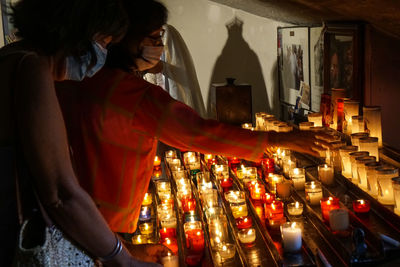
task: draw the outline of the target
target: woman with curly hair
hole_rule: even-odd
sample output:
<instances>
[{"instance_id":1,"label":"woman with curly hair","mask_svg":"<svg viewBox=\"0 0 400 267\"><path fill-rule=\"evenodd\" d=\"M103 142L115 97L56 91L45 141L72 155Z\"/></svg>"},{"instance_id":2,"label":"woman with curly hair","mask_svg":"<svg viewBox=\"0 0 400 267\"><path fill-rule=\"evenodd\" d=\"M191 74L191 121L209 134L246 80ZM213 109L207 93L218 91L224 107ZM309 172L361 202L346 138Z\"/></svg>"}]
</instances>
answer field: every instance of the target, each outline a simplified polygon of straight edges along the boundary
<instances>
[{"instance_id":1,"label":"woman with curly hair","mask_svg":"<svg viewBox=\"0 0 400 267\"><path fill-rule=\"evenodd\" d=\"M34 233L41 239L44 234L44 229L60 229L64 236L78 247L85 250L90 260L84 263L86 267L92 265L95 259L101 259L106 266L153 266L135 260L117 237L109 228L90 197L79 185L70 160L69 149L64 123L54 88L54 81L67 80L81 81L86 76L91 77L104 65L108 45L121 39L125 33L128 23L124 9L118 0L21 0L11 7L11 18L20 40L3 47L0 51L0 79L2 86L0 90L0 139L1 169L3 174L8 173L7 177L2 177L0 186L2 199L1 212L2 216L1 229L3 241L1 246L9 246L0 250L4 255L0 255L0 266L9 266L12 259L12 249L16 244L16 235L17 215L15 211L15 177L12 167L16 161L18 168L18 184L24 217L29 216L29 204L37 201L44 220L31 220L29 225L35 229ZM61 261L49 263L55 266L72 266L80 264L75 257L65 258ZM20 239L18 248L34 247L42 243L28 244ZM33 192L36 197L32 198L27 197ZM33 238L25 240L32 242Z\"/></svg>"}]
</instances>

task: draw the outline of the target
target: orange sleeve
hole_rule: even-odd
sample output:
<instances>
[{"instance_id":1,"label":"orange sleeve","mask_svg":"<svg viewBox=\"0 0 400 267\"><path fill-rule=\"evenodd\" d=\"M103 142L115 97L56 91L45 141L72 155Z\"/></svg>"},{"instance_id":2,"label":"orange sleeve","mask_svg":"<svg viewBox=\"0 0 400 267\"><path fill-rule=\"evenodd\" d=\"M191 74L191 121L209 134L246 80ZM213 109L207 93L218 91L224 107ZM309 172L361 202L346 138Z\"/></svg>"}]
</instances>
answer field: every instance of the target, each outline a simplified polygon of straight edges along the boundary
<instances>
[{"instance_id":1,"label":"orange sleeve","mask_svg":"<svg viewBox=\"0 0 400 267\"><path fill-rule=\"evenodd\" d=\"M227 156L235 156L249 160L253 160L261 158L267 145L267 133L263 132L255 132L243 129L239 127L221 123L215 120L207 120L202 118L191 108L181 102L175 100L166 92L161 87L155 86L149 86L140 104L141 108L146 114L147 119L144 123L151 123L158 126L150 128L156 138L169 145L184 150L188 150Z\"/></svg>"}]
</instances>

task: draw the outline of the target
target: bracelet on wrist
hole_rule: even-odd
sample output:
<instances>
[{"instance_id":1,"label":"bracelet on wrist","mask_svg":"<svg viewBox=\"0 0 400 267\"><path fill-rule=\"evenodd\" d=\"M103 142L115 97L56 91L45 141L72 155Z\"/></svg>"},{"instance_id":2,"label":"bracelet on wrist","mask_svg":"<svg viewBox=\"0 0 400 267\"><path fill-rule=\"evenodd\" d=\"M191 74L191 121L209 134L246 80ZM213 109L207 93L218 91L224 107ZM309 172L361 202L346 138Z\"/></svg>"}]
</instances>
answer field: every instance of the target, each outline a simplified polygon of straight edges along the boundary
<instances>
[{"instance_id":1,"label":"bracelet on wrist","mask_svg":"<svg viewBox=\"0 0 400 267\"><path fill-rule=\"evenodd\" d=\"M107 255L103 257L99 257L98 259L102 262L105 262L110 260L117 256L122 251L123 247L121 240L115 235L117 241L115 246L113 250Z\"/></svg>"}]
</instances>

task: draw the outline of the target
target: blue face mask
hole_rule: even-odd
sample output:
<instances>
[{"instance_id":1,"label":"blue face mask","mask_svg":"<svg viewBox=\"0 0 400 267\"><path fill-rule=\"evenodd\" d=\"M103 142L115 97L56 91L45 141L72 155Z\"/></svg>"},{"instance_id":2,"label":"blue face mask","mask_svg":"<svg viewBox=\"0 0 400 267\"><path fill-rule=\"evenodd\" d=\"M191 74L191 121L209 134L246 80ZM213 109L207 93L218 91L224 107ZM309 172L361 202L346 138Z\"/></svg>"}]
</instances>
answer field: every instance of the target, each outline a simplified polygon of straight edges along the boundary
<instances>
[{"instance_id":1,"label":"blue face mask","mask_svg":"<svg viewBox=\"0 0 400 267\"><path fill-rule=\"evenodd\" d=\"M91 61L91 53L88 51L85 55L81 56L81 63L75 57L71 56L66 58L66 74L65 79L67 80L82 81L86 77L91 77L103 67L105 63L107 54L107 49L103 48L100 44L94 41L92 43L97 59L96 64L89 69L88 68Z\"/></svg>"}]
</instances>

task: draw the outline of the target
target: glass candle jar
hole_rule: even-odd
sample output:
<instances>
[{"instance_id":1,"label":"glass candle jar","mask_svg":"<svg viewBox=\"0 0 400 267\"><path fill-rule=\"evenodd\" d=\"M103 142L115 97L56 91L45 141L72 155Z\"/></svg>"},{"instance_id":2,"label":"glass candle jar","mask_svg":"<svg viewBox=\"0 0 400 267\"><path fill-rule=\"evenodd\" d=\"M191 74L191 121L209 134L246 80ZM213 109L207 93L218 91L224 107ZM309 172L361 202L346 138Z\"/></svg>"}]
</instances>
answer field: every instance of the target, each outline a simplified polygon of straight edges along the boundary
<instances>
[{"instance_id":1,"label":"glass candle jar","mask_svg":"<svg viewBox=\"0 0 400 267\"><path fill-rule=\"evenodd\" d=\"M356 158L361 157L369 156L369 153L365 151L357 151L359 152L355 152L349 153L349 154L351 165L351 180L354 184L358 184L358 174L357 169Z\"/></svg>"},{"instance_id":2,"label":"glass candle jar","mask_svg":"<svg viewBox=\"0 0 400 267\"><path fill-rule=\"evenodd\" d=\"M165 158L168 159L176 159L177 157L176 151L174 150L169 150L165 152Z\"/></svg>"},{"instance_id":3,"label":"glass candle jar","mask_svg":"<svg viewBox=\"0 0 400 267\"><path fill-rule=\"evenodd\" d=\"M270 193L276 193L276 184L281 183L283 181L284 177L282 175L278 174L273 174L271 178L268 182L270 191L272 192Z\"/></svg>"},{"instance_id":4,"label":"glass candle jar","mask_svg":"<svg viewBox=\"0 0 400 267\"><path fill-rule=\"evenodd\" d=\"M283 217L284 217L284 207L283 202L278 200L274 200L271 204L268 205L267 203L265 206L265 216L269 219L279 219Z\"/></svg>"},{"instance_id":5,"label":"glass candle jar","mask_svg":"<svg viewBox=\"0 0 400 267\"><path fill-rule=\"evenodd\" d=\"M183 179L181 178L187 179L188 177L187 171L181 168L177 168L176 170L172 171L172 173L174 180Z\"/></svg>"},{"instance_id":6,"label":"glass candle jar","mask_svg":"<svg viewBox=\"0 0 400 267\"><path fill-rule=\"evenodd\" d=\"M376 161L379 161L378 139L377 137L367 137L365 138L360 138L359 141L359 146L361 151L368 151L370 156L372 156L376 157Z\"/></svg>"},{"instance_id":7,"label":"glass candle jar","mask_svg":"<svg viewBox=\"0 0 400 267\"><path fill-rule=\"evenodd\" d=\"M242 244L247 247L251 247L255 244L256 234L255 229L253 228L247 228L249 229L245 229L239 230L238 235L239 240L241 243Z\"/></svg>"},{"instance_id":8,"label":"glass candle jar","mask_svg":"<svg viewBox=\"0 0 400 267\"><path fill-rule=\"evenodd\" d=\"M220 215L218 216L214 216L209 220L208 225L209 232L210 236L210 240L211 246L215 249L218 244L222 242L227 242L228 240L228 228L227 217L224 215Z\"/></svg>"},{"instance_id":9,"label":"glass candle jar","mask_svg":"<svg viewBox=\"0 0 400 267\"><path fill-rule=\"evenodd\" d=\"M375 163L369 163L365 164L366 175L367 179L367 191L372 197L376 198L378 197L378 193L377 174L377 169L383 167L383 165L382 164L378 162L373 162Z\"/></svg>"},{"instance_id":10,"label":"glass candle jar","mask_svg":"<svg viewBox=\"0 0 400 267\"><path fill-rule=\"evenodd\" d=\"M159 218L161 225L162 228L168 228L166 229L173 228L175 229L177 226L177 219L175 215L173 214L169 214L162 217L159 217Z\"/></svg>"},{"instance_id":11,"label":"glass candle jar","mask_svg":"<svg viewBox=\"0 0 400 267\"><path fill-rule=\"evenodd\" d=\"M148 206L142 206L140 213L139 220L142 221L149 221L151 218L151 208Z\"/></svg>"},{"instance_id":12,"label":"glass candle jar","mask_svg":"<svg viewBox=\"0 0 400 267\"><path fill-rule=\"evenodd\" d=\"M335 197L330 197L326 198L322 198L320 202L321 206L321 211L323 219L325 222L329 222L329 213L331 210L340 208L339 201L339 199Z\"/></svg>"},{"instance_id":13,"label":"glass candle jar","mask_svg":"<svg viewBox=\"0 0 400 267\"><path fill-rule=\"evenodd\" d=\"M359 103L358 101L350 100L344 100L344 132L347 134L351 134L352 130L352 116L358 116L359 114Z\"/></svg>"},{"instance_id":14,"label":"glass candle jar","mask_svg":"<svg viewBox=\"0 0 400 267\"><path fill-rule=\"evenodd\" d=\"M217 180L227 178L229 178L229 169L228 165L220 165L216 164L214 169L215 175Z\"/></svg>"},{"instance_id":15,"label":"glass candle jar","mask_svg":"<svg viewBox=\"0 0 400 267\"><path fill-rule=\"evenodd\" d=\"M287 208L289 215L295 216L299 216L302 215L303 211L303 204L299 202L292 202L294 203L289 203L287 206Z\"/></svg>"},{"instance_id":16,"label":"glass candle jar","mask_svg":"<svg viewBox=\"0 0 400 267\"><path fill-rule=\"evenodd\" d=\"M333 185L335 181L334 176L334 168L326 164L323 165L319 165L318 168L318 175L319 179L323 184L328 185Z\"/></svg>"},{"instance_id":17,"label":"glass candle jar","mask_svg":"<svg viewBox=\"0 0 400 267\"><path fill-rule=\"evenodd\" d=\"M313 122L315 127L318 127L323 126L322 123L322 114L320 113L309 113L307 116L309 122Z\"/></svg>"},{"instance_id":18,"label":"glass candle jar","mask_svg":"<svg viewBox=\"0 0 400 267\"><path fill-rule=\"evenodd\" d=\"M360 199L358 200L353 201L353 208L354 212L359 213L368 213L370 209L370 202L368 200Z\"/></svg>"},{"instance_id":19,"label":"glass candle jar","mask_svg":"<svg viewBox=\"0 0 400 267\"><path fill-rule=\"evenodd\" d=\"M357 146L357 147L360 152L359 139L364 138L369 136L369 133L364 132L361 132L357 133L351 134L351 141L353 146Z\"/></svg>"},{"instance_id":20,"label":"glass candle jar","mask_svg":"<svg viewBox=\"0 0 400 267\"><path fill-rule=\"evenodd\" d=\"M358 150L359 149L355 146L346 146L341 148L340 147L339 152L340 156L342 165L342 175L346 177L351 179L352 175L352 172L350 158L349 154Z\"/></svg>"},{"instance_id":21,"label":"glass candle jar","mask_svg":"<svg viewBox=\"0 0 400 267\"><path fill-rule=\"evenodd\" d=\"M176 158L174 158L169 160L168 161L169 167L171 170L172 171L177 170L177 169L182 167L181 164L181 160Z\"/></svg>"},{"instance_id":22,"label":"glass candle jar","mask_svg":"<svg viewBox=\"0 0 400 267\"><path fill-rule=\"evenodd\" d=\"M153 228L154 230L153 223L151 222L147 223L143 223L139 225L139 229L141 234L145 235L149 235L153 233Z\"/></svg>"},{"instance_id":23,"label":"glass candle jar","mask_svg":"<svg viewBox=\"0 0 400 267\"><path fill-rule=\"evenodd\" d=\"M295 168L296 168L296 161L289 156L283 159L283 171L286 176L289 176L290 171Z\"/></svg>"},{"instance_id":24,"label":"glass candle jar","mask_svg":"<svg viewBox=\"0 0 400 267\"><path fill-rule=\"evenodd\" d=\"M184 224L184 228L186 243L186 245L189 250L189 251L196 252L200 252L204 250L205 241L204 238L204 233L202 229L202 225L201 222L196 221L194 222L187 222Z\"/></svg>"},{"instance_id":25,"label":"glass candle jar","mask_svg":"<svg viewBox=\"0 0 400 267\"><path fill-rule=\"evenodd\" d=\"M376 158L373 156L368 156L364 157L358 157L355 159L356 161L358 177L358 186L365 191L369 190L368 189L367 175L366 173L365 164L370 163L376 162Z\"/></svg>"},{"instance_id":26,"label":"glass candle jar","mask_svg":"<svg viewBox=\"0 0 400 267\"><path fill-rule=\"evenodd\" d=\"M382 145L382 135L381 114L381 107L379 106L366 106L364 107L363 108L363 114L365 123L365 127L370 134L371 137L377 137L379 146L380 148Z\"/></svg>"},{"instance_id":27,"label":"glass candle jar","mask_svg":"<svg viewBox=\"0 0 400 267\"><path fill-rule=\"evenodd\" d=\"M281 230L282 242L283 247L285 252L295 252L300 251L300 250L302 246L302 231L300 227L295 223L297 222L287 222L280 226Z\"/></svg>"},{"instance_id":28,"label":"glass candle jar","mask_svg":"<svg viewBox=\"0 0 400 267\"><path fill-rule=\"evenodd\" d=\"M353 135L355 133L364 132L365 130L364 121L364 117L362 116L352 116L352 131Z\"/></svg>"},{"instance_id":29,"label":"glass candle jar","mask_svg":"<svg viewBox=\"0 0 400 267\"><path fill-rule=\"evenodd\" d=\"M236 251L236 247L234 244L230 243L223 242L217 245L217 251L221 258L221 261L224 262L228 260L230 260L234 258Z\"/></svg>"},{"instance_id":30,"label":"glass candle jar","mask_svg":"<svg viewBox=\"0 0 400 267\"><path fill-rule=\"evenodd\" d=\"M236 218L236 226L239 230L242 229L246 229L252 227L252 218L249 216L244 216L242 217Z\"/></svg>"},{"instance_id":31,"label":"glass candle jar","mask_svg":"<svg viewBox=\"0 0 400 267\"><path fill-rule=\"evenodd\" d=\"M345 209L339 208L341 209L334 209L329 212L329 223L331 230L335 233L339 233L345 231L349 228L349 215L347 210Z\"/></svg>"},{"instance_id":32,"label":"glass candle jar","mask_svg":"<svg viewBox=\"0 0 400 267\"><path fill-rule=\"evenodd\" d=\"M152 194L150 193L145 193L145 195L143 199L142 204L143 206L147 206L152 204Z\"/></svg>"},{"instance_id":33,"label":"glass candle jar","mask_svg":"<svg viewBox=\"0 0 400 267\"><path fill-rule=\"evenodd\" d=\"M310 181L312 182L306 182L305 185L305 193L307 201L312 205L318 205L323 196L323 194L321 184L320 182Z\"/></svg>"},{"instance_id":34,"label":"glass candle jar","mask_svg":"<svg viewBox=\"0 0 400 267\"><path fill-rule=\"evenodd\" d=\"M399 176L398 169L393 167L385 167L377 169L378 196L378 201L383 204L386 205L393 205L395 204L394 200L393 187L392 181L391 179L396 177Z\"/></svg>"},{"instance_id":35,"label":"glass candle jar","mask_svg":"<svg viewBox=\"0 0 400 267\"><path fill-rule=\"evenodd\" d=\"M264 131L266 130L266 126L264 120L264 114L267 114L264 112L258 112L255 114L256 122L256 130L260 131Z\"/></svg>"},{"instance_id":36,"label":"glass candle jar","mask_svg":"<svg viewBox=\"0 0 400 267\"><path fill-rule=\"evenodd\" d=\"M314 126L314 122L310 122L310 121L308 122L300 122L299 125L299 129L302 131L308 131L311 129L309 128Z\"/></svg>"},{"instance_id":37,"label":"glass candle jar","mask_svg":"<svg viewBox=\"0 0 400 267\"><path fill-rule=\"evenodd\" d=\"M393 187L395 203L394 212L398 215L400 215L400 177L394 177L396 178L392 178Z\"/></svg>"},{"instance_id":38,"label":"glass candle jar","mask_svg":"<svg viewBox=\"0 0 400 267\"><path fill-rule=\"evenodd\" d=\"M290 173L290 177L293 183L294 188L297 190L303 190L306 178L305 180L305 169L303 168L293 168Z\"/></svg>"},{"instance_id":39,"label":"glass candle jar","mask_svg":"<svg viewBox=\"0 0 400 267\"><path fill-rule=\"evenodd\" d=\"M157 192L158 194L162 193L171 194L171 185L169 181L158 181L157 183L156 181L156 186Z\"/></svg>"}]
</instances>

